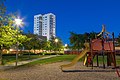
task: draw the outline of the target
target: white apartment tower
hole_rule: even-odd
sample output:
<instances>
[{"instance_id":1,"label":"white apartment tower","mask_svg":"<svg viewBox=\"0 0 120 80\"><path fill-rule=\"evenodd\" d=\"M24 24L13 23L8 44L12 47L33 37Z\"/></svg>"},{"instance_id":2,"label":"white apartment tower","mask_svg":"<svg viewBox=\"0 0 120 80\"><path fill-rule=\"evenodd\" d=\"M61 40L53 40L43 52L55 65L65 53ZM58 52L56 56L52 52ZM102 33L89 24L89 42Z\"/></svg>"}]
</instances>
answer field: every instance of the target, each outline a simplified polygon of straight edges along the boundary
<instances>
[{"instance_id":1,"label":"white apartment tower","mask_svg":"<svg viewBox=\"0 0 120 80\"><path fill-rule=\"evenodd\" d=\"M39 14L34 16L34 34L37 34L41 36L46 36L48 41L49 40L50 40L52 36L55 37L56 35L56 18L54 14L50 13L46 14L43 15Z\"/></svg>"}]
</instances>

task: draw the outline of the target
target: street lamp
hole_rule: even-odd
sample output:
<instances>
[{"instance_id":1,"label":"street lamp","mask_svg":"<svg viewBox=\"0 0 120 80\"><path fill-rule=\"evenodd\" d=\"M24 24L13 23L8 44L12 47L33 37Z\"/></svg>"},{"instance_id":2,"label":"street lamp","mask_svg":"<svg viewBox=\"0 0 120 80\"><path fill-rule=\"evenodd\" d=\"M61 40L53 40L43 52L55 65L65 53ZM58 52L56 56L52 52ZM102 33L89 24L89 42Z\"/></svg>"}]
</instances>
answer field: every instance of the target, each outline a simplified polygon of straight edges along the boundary
<instances>
[{"instance_id":1,"label":"street lamp","mask_svg":"<svg viewBox=\"0 0 120 80\"><path fill-rule=\"evenodd\" d=\"M15 21L17 33L17 41L16 50L17 48L16 57L16 62L15 66L17 66L18 58L18 48L19 44L18 39L18 29L17 28L21 26L22 24L22 19L17 18L16 20L15 18Z\"/></svg>"},{"instance_id":2,"label":"street lamp","mask_svg":"<svg viewBox=\"0 0 120 80\"><path fill-rule=\"evenodd\" d=\"M65 44L64 47L64 51L66 51L68 46L68 44Z\"/></svg>"},{"instance_id":3,"label":"street lamp","mask_svg":"<svg viewBox=\"0 0 120 80\"><path fill-rule=\"evenodd\" d=\"M56 37L55 41L56 45L56 50L57 48L58 39ZM56 51L57 53L57 50Z\"/></svg>"},{"instance_id":4,"label":"street lamp","mask_svg":"<svg viewBox=\"0 0 120 80\"><path fill-rule=\"evenodd\" d=\"M68 46L68 44L65 44L64 47L67 48Z\"/></svg>"},{"instance_id":5,"label":"street lamp","mask_svg":"<svg viewBox=\"0 0 120 80\"><path fill-rule=\"evenodd\" d=\"M57 37L55 40L56 44L58 41Z\"/></svg>"}]
</instances>

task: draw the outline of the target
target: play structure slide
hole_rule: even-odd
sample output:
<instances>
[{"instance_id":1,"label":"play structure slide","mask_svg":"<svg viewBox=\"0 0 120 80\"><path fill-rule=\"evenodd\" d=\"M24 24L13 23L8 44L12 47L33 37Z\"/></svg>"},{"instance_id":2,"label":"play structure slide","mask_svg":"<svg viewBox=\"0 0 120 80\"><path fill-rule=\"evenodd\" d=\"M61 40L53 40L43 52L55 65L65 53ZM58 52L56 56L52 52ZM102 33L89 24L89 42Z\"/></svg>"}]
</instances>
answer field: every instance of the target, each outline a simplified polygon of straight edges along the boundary
<instances>
[{"instance_id":1,"label":"play structure slide","mask_svg":"<svg viewBox=\"0 0 120 80\"><path fill-rule=\"evenodd\" d=\"M62 65L61 64L61 69L65 67L69 67L75 65L78 61L80 59L86 55L86 54L89 50L90 49L86 48L75 58L74 58L72 62L68 64Z\"/></svg>"}]
</instances>

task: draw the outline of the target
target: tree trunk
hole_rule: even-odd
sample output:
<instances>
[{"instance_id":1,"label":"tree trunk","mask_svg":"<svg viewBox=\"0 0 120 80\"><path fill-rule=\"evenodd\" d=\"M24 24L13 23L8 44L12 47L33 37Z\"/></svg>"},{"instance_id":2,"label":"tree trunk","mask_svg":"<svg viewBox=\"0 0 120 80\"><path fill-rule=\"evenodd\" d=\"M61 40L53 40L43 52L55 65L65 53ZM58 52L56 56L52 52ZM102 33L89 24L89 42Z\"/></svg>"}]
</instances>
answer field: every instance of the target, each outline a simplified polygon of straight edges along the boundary
<instances>
[{"instance_id":1,"label":"tree trunk","mask_svg":"<svg viewBox=\"0 0 120 80\"><path fill-rule=\"evenodd\" d=\"M0 51L0 64L3 65L3 59L2 52L2 48Z\"/></svg>"},{"instance_id":2,"label":"tree trunk","mask_svg":"<svg viewBox=\"0 0 120 80\"><path fill-rule=\"evenodd\" d=\"M30 49L29 51L29 60L30 58Z\"/></svg>"},{"instance_id":3,"label":"tree trunk","mask_svg":"<svg viewBox=\"0 0 120 80\"><path fill-rule=\"evenodd\" d=\"M35 53L35 45L34 47L34 55Z\"/></svg>"}]
</instances>

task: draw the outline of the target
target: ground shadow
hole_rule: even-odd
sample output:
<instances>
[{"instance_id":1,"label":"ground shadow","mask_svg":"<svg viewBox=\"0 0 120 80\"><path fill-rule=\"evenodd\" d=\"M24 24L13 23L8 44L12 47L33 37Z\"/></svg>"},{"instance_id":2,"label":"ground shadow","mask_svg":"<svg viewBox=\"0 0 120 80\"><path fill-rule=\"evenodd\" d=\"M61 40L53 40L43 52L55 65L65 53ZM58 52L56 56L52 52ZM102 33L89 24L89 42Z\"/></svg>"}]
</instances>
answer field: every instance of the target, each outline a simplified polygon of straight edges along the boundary
<instances>
[{"instance_id":1,"label":"ground shadow","mask_svg":"<svg viewBox=\"0 0 120 80\"><path fill-rule=\"evenodd\" d=\"M103 68L105 67L101 66L98 66L100 67L94 66L93 65L93 69L89 69L85 70L84 69L80 70L81 69L77 70L62 70L61 68L62 72L115 72L117 68L118 71L118 68L120 72L120 66L118 66L115 68L111 66ZM91 68L92 68L92 67L91 66ZM97 69L94 69L95 68Z\"/></svg>"},{"instance_id":2,"label":"ground shadow","mask_svg":"<svg viewBox=\"0 0 120 80\"><path fill-rule=\"evenodd\" d=\"M115 69L111 69L113 70L61 70L64 72L115 72Z\"/></svg>"}]
</instances>

